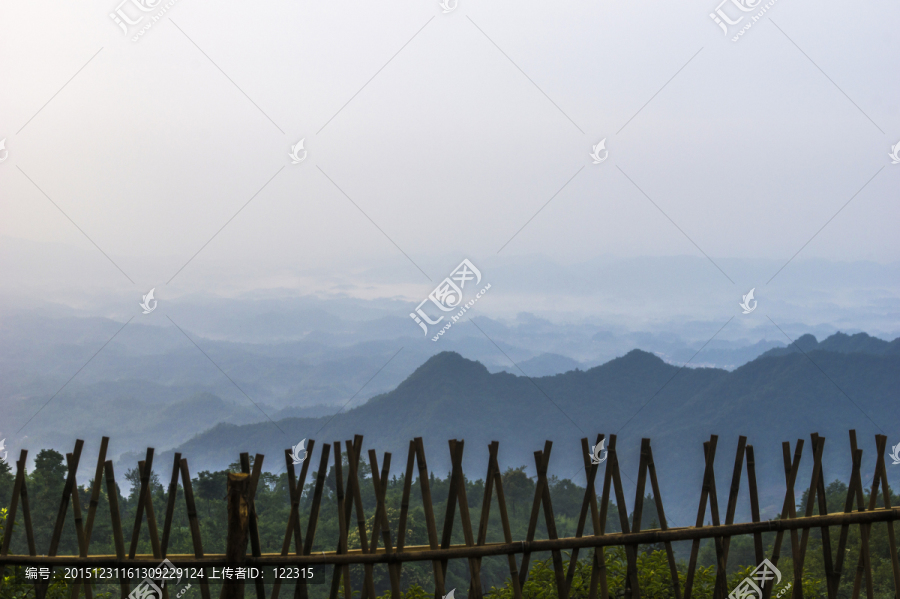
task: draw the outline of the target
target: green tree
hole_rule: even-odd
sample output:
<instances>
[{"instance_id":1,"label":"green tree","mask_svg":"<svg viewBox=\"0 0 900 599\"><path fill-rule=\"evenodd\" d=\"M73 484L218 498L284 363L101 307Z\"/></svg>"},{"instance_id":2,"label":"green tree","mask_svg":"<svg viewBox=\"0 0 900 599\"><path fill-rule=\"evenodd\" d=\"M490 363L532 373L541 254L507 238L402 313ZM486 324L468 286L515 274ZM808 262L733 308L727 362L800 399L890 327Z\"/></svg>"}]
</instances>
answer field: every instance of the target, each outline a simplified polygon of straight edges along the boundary
<instances>
[{"instance_id":1,"label":"green tree","mask_svg":"<svg viewBox=\"0 0 900 599\"><path fill-rule=\"evenodd\" d=\"M502 475L502 480L503 488L507 503L510 507L512 516L519 516L519 508L523 507L527 508L532 502L535 490L535 482L525 474L525 466L521 466L517 468L508 468Z\"/></svg>"},{"instance_id":2,"label":"green tree","mask_svg":"<svg viewBox=\"0 0 900 599\"><path fill-rule=\"evenodd\" d=\"M44 449L37 454L34 469L28 482L29 496L35 540L38 553L45 553L49 548L51 539L64 489L67 470L63 455L53 449ZM71 518L71 510L68 510L58 549L59 554L77 554L77 545Z\"/></svg>"},{"instance_id":3,"label":"green tree","mask_svg":"<svg viewBox=\"0 0 900 599\"><path fill-rule=\"evenodd\" d=\"M197 478L193 482L193 488L198 497L202 500L206 502L207 512L207 516L210 516L210 500L224 500L227 490L227 471L222 471L212 472L204 470L199 473Z\"/></svg>"}]
</instances>

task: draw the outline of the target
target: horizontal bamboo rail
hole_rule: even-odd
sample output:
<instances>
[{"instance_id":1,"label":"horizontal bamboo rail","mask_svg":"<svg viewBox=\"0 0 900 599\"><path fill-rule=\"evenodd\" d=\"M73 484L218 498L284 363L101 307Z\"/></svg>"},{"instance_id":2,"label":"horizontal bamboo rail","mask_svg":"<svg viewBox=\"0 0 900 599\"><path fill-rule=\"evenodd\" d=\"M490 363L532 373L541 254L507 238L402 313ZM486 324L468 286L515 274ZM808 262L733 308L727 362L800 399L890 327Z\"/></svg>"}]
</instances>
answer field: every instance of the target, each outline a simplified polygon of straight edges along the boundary
<instances>
[{"instance_id":1,"label":"horizontal bamboo rail","mask_svg":"<svg viewBox=\"0 0 900 599\"><path fill-rule=\"evenodd\" d=\"M753 535L756 563L764 561L762 533L776 533L770 564L777 566L785 534L789 535L793 570L792 599L802 599L802 576L810 529L820 529L828 599L837 599L851 525L860 527L859 560L853 573L852 599L858 599L864 585L868 599L874 595L869 533L872 524L886 522L895 593L900 587L900 568L892 523L900 518L900 507L892 507L884 457L887 438L876 434L877 456L867 506L861 476L862 450L857 447L855 431L850 431L852 469L843 512L828 513L822 472L823 436L811 434L813 466L805 514L796 514L795 485L805 442L782 444L786 489L780 519L760 520L753 446L739 438L724 519L720 521L714 465L718 439L714 435L704 444L705 466L696 523L689 527L668 527L649 439L642 440L635 498L630 519L622 485L614 434L609 437L601 493L594 484L601 464L592 463L588 439L581 439L586 485L575 537L558 538L547 476L552 442L534 453L537 479L526 538L516 541L512 538L498 457L498 442L491 443L480 521L475 528L470 520L462 462L464 440L449 441L452 468L443 522L439 535L422 438L410 441L397 530L391 531L385 502L391 454L385 453L380 474L375 450L367 452L376 504L372 533L367 530L358 474L362 452L362 436L344 444L349 464L343 462L340 443L323 444L312 490L305 539L299 505L312 459L305 459L298 477L290 450L285 450L290 510L281 553L263 553L254 499L265 456L257 454L251 470L249 454L240 454L241 474L231 476L243 486L229 503L229 543L226 554L205 554L187 461L175 453L160 537L149 484L154 450L138 463L140 478L136 515L128 547L116 498L112 462L106 460L108 438L103 438L85 522L75 480L83 442L77 441L74 452L67 455L68 473L47 555L36 555L25 469L27 450L21 452L0 553L0 567L17 566L124 568L157 566L164 557L177 567L268 566L334 566L329 598L352 597L349 565L365 566L361 599L375 599L373 566L388 565L392 595L399 598L402 565L413 562L432 562L435 599L443 597L449 560L466 560L470 577L469 598L482 599L481 559L492 556L507 556L514 598L521 599L532 553L550 552L558 598L568 599L580 550L591 550L590 598L609 597L604 547L624 546L626 558L625 599L641 599L636 560L638 545L660 544L665 547L674 599L691 599L701 539L714 539L717 564L713 598L724 599L728 593L725 576L731 536ZM338 507L339 537L335 551L312 553L331 455L336 479L334 494ZM115 555L88 555L103 476L108 487ZM167 554L180 477L193 545L194 554ZM429 545L406 546L405 538L414 474L417 468ZM56 554L70 503L73 511L79 556ZM745 464L753 522L733 523ZM648 475L660 528L642 531L641 519ZM9 555L10 539L21 507L29 555ZM489 515L495 491L505 542L486 542ZM691 541L690 558L683 583L675 562L672 542ZM254 589L258 599L266 599L265 583L257 580L229 588L228 597L240 597ZM153 554L136 554L141 527L147 521ZM604 530L614 498L622 532L607 534ZM81 588L92 599L91 585L84 580L71 583L71 599L77 599ZM354 511L361 548L351 550L348 545ZM450 544L457 510L465 544ZM841 528L836 552L832 555L829 527ZM534 538L542 511L549 539ZM36 599L44 599L49 585L35 582ZM296 585L294 599L307 599L306 585ZM211 599L206 579L200 581L202 599ZM282 581L273 582L271 599L277 599ZM129 580L119 580L123 597L129 593ZM565 568L562 550L572 551ZM307 451L311 457L316 442L310 439ZM764 590L763 599L770 599L771 585ZM880 496L885 507L875 507Z\"/></svg>"},{"instance_id":2,"label":"horizontal bamboo rail","mask_svg":"<svg viewBox=\"0 0 900 599\"><path fill-rule=\"evenodd\" d=\"M889 509L882 508L864 512L837 513L785 520L774 520L718 526L668 528L668 530L650 529L637 533L615 533L602 536L574 537L505 543L488 543L474 547L459 544L432 551L428 545L406 547L404 552L387 552L382 548L373 553L364 553L361 549L349 550L345 553L325 552L304 556L285 556L275 553L267 553L257 557L246 556L245 562L247 566L360 564L393 563L494 556L568 549L651 544L738 535L814 528L847 524L868 524L900 520L900 507ZM133 567L137 564L157 564L159 559L150 554L143 554L131 559L120 560L111 555L99 555L86 558L75 556L5 556L2 561L10 565L43 565L99 567ZM208 554L201 559L187 554L170 554L166 558L178 567L211 567L225 565L227 561L224 554Z\"/></svg>"}]
</instances>

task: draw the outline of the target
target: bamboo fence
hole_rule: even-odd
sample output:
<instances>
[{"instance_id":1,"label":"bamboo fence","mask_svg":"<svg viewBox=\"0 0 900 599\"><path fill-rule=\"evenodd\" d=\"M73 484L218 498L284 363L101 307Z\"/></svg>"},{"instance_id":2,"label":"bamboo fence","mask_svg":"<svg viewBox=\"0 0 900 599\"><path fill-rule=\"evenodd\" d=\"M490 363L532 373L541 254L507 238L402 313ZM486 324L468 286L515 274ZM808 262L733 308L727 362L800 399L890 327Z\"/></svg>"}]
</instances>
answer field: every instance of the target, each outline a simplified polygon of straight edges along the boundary
<instances>
[{"instance_id":1,"label":"bamboo fence","mask_svg":"<svg viewBox=\"0 0 900 599\"><path fill-rule=\"evenodd\" d=\"M591 463L588 438L580 439L587 483L574 538L558 538L547 477L552 441L534 453L537 477L526 539L512 539L498 456L499 442L491 442L479 523L473 529L462 466L464 440L449 440L452 469L442 528L439 535L422 438L410 440L397 531L391 531L385 502L392 455L385 452L380 470L375 450L367 451L376 501L373 531L368 536L358 474L363 437L344 442L349 461L345 480L339 442L323 444L304 537L299 503L312 459L304 460L297 476L289 449L285 453L291 507L280 554L262 553L254 499L265 456L257 453L251 469L248 453L239 454L242 473L228 475L228 540L225 554L205 554L187 459L175 453L160 537L149 483L154 454L152 447L138 464L140 479L139 501L127 552L112 462L106 459L109 437L102 440L85 519L80 503L75 476L84 443L78 439L73 452L66 455L68 472L47 554L37 555L25 476L27 450L21 450L0 553L0 570L7 565L54 567L103 567L156 566L163 558L180 567L218 567L240 563L249 566L335 566L329 589L331 599L352 597L350 565L364 566L362 599L375 599L373 566L386 563L393 598L400 599L401 569L406 562L431 561L436 599L444 596L449 559L466 559L470 581L469 598L482 599L481 561L485 556L506 556L514 597L521 599L533 552L550 552L558 598L568 598L580 551L591 551L590 599L610 597L604 550L615 545L624 547L627 564L625 597L641 598L636 562L639 544L664 544L673 598L692 599L701 540L713 538L717 563L714 598L728 597L726 574L731 536L753 535L756 563L765 560L762 533L776 532L770 563L777 565L786 532L790 537L794 599L803 599L801 580L811 528L820 529L828 599L837 599L844 572L850 526L859 526L859 560L853 573L852 599L858 599L864 584L867 599L874 596L869 534L872 523L886 522L895 598L900 587L900 568L892 521L900 519L900 508L892 508L885 463L886 436L876 435L877 458L867 506L860 472L863 451L858 448L855 431L850 431L852 470L843 512L827 513L822 465L825 437L811 435L813 465L805 512L796 514L795 484L805 441L797 440L792 457L790 442L782 443L786 491L779 520L761 521L753 449L742 435L738 442L724 520L720 517L714 470L718 436L704 443L705 469L695 526L670 528L667 523L649 438L642 441L632 516L629 520L616 450L616 435L610 435L599 502L595 479L601 465ZM312 553L332 448L340 538L333 552ZM116 555L91 555L89 549L104 477L106 484ZM193 554L167 554L180 477L193 545ZM405 539L414 474L417 468L429 545L407 547ZM57 551L70 503L79 546L78 556L58 556ZM752 522L733 523L745 463ZM18 510L22 511L29 555L8 554ZM659 529L640 529L648 477L659 521ZM672 542L692 541L684 585L680 582ZM489 515L495 493L504 542L487 542ZM605 528L612 493L622 532L606 535ZM136 553L143 522L148 526L152 555ZM70 585L72 599L83 591L87 599L93 599L91 585L74 579ZM244 597L242 583L222 585L222 597ZM457 508L465 544L450 544ZM354 511L361 548L349 549L348 539ZM266 585L259 579L251 581L258 599L267 599ZM548 539L534 539L542 512ZM49 583L35 582L35 597L45 599ZM294 599L308 599L306 584L296 584ZM837 548L832 554L831 527L840 527ZM281 582L269 583L271 599L279 599ZM210 599L209 582L200 579L201 598ZM120 578L122 598L130 593L129 579ZM767 586L761 599L770 599L773 585ZM316 442L309 440L307 456L311 456ZM879 493L885 506L876 508ZM562 550L570 551L567 565Z\"/></svg>"}]
</instances>

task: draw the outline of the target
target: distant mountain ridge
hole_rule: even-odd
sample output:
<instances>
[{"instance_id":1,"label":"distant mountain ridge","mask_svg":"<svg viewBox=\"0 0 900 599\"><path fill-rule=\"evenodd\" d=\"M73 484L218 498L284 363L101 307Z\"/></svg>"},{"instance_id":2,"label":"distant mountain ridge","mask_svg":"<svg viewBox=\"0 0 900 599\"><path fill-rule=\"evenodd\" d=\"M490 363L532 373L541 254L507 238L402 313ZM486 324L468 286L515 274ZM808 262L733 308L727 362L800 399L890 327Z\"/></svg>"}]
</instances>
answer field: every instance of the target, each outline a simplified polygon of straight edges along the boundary
<instances>
[{"instance_id":1,"label":"distant mountain ridge","mask_svg":"<svg viewBox=\"0 0 900 599\"><path fill-rule=\"evenodd\" d=\"M563 373L578 369L585 369L585 364L569 357L554 353L544 353L532 358L518 362L516 366L510 366L499 368L494 372L508 372L512 374L519 375L523 373L527 376L536 377L551 376L555 374Z\"/></svg>"},{"instance_id":2,"label":"distant mountain ridge","mask_svg":"<svg viewBox=\"0 0 900 599\"><path fill-rule=\"evenodd\" d=\"M449 470L447 439L466 439L464 467L468 477L481 478L486 465L486 444L499 440L502 466L526 465L533 472L533 454L547 438L555 442L550 473L583 481L579 439L586 436L592 444L597 433L617 433L623 475L629 480L635 475L640 438L651 437L665 500L675 502L671 517L682 524L691 520L702 476L702 442L719 433L718 484L727 484L738 434L744 434L755 447L762 506L769 518L775 515L783 495L782 441L805 439L807 447L797 487L799 493L809 473L809 434L816 431L826 438L825 476L828 481L849 476L848 428L855 428L865 453L864 468L872 468L873 433L900 431L900 415L896 409L896 389L900 388L900 353L830 351L818 347L882 347L859 336L824 341L809 351L763 356L730 372L711 368L679 368L639 349L599 366L535 379L502 372L491 374L483 365L449 351L432 356L394 390L372 398L363 405L332 417L283 419L277 423L283 434L269 421L241 426L221 424L176 448L191 460L193 469L222 468L244 450L271 456L265 467L278 470L284 449L304 438L316 439L318 444L365 435L365 447L394 453L398 471L404 463L410 438L424 437L430 470L441 473Z\"/></svg>"},{"instance_id":3,"label":"distant mountain ridge","mask_svg":"<svg viewBox=\"0 0 900 599\"><path fill-rule=\"evenodd\" d=\"M865 333L859 333L852 335L838 332L819 342L814 335L806 334L795 340L794 344L781 348L773 348L763 353L760 357L780 356L798 352L797 346L804 352L817 350L844 353L865 353L875 355L900 355L900 337L890 342L873 337Z\"/></svg>"},{"instance_id":4,"label":"distant mountain ridge","mask_svg":"<svg viewBox=\"0 0 900 599\"><path fill-rule=\"evenodd\" d=\"M0 306L0 403L4 410L6 447L70 448L77 438L84 438L86 451L97 451L101 435L111 435L110 458L143 450L149 442L158 448L171 448L222 422L243 423L331 415L351 397L350 407L358 406L372 397L394 390L432 355L449 350L479 361L492 372L505 370L517 376L544 377L577 369L587 370L639 346L674 365L721 367L729 370L782 343L763 340L752 343L747 338L713 341L702 347L691 331L635 331L589 323L559 324L524 312L511 322L479 317L479 326L503 349L502 353L474 327L460 327L456 337L442 339L440 346L421 336L421 330L410 322L401 301L374 310L375 319L363 321L347 319L368 312L361 303L320 302L307 297L260 301L164 302L171 322L160 312L129 322L106 317L78 317L69 309L36 308L7 311ZM251 339L273 339L268 344L222 338L223 315L241 311ZM188 401L199 392L223 399L221 409L206 409ZM157 417L160 412L177 414L194 424L188 428ZM301 334L301 339L278 342Z\"/></svg>"}]
</instances>

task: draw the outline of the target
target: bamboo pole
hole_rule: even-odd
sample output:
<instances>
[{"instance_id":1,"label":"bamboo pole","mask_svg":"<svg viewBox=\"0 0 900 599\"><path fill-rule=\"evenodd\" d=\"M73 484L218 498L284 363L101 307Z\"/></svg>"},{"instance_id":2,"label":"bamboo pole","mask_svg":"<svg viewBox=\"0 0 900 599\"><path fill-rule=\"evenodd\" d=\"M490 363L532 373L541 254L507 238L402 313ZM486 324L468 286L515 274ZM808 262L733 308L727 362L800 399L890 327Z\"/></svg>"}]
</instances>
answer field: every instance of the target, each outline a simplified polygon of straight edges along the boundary
<instances>
[{"instance_id":1,"label":"bamboo pole","mask_svg":"<svg viewBox=\"0 0 900 599\"><path fill-rule=\"evenodd\" d=\"M794 493L794 487L801 458L804 440L798 439L796 446L792 463L790 455L790 443L786 441L782 444L786 491L780 519L785 520L795 517L794 508L795 504ZM777 567L785 530L789 531L793 540L796 536L796 529L778 530L774 544L771 562ZM773 588L771 585L763 588L763 599L770 599ZM795 575L794 588L798 586L795 569Z\"/></svg>"},{"instance_id":2,"label":"bamboo pole","mask_svg":"<svg viewBox=\"0 0 900 599\"><path fill-rule=\"evenodd\" d=\"M360 486L358 474L358 466L360 461L363 437L355 434L353 443L346 441L349 462L348 475L348 492L352 500L348 505L345 513L349 515L350 507L354 507L357 517L357 527L362 553L368 552L368 542L365 515L360 490ZM364 566L364 586L362 599L376 599L373 570L371 564Z\"/></svg>"},{"instance_id":3,"label":"bamboo pole","mask_svg":"<svg viewBox=\"0 0 900 599\"><path fill-rule=\"evenodd\" d=\"M460 512L460 520L462 525L466 546L475 546L475 540L471 523L465 484L465 479L462 467L462 461L464 446L464 440L456 440L455 445L451 442L451 456L456 466L457 488L456 499L458 503ZM470 590L476 599L482 599L483 593L480 570L480 560L473 558L469 558L470 584Z\"/></svg>"},{"instance_id":4,"label":"bamboo pole","mask_svg":"<svg viewBox=\"0 0 900 599\"><path fill-rule=\"evenodd\" d=\"M318 516L328 469L328 463L331 447L329 443L323 443L319 466L314 487L312 504L311 504L306 536L303 542L302 555L310 555L315 538L318 520ZM302 584L295 584L294 599L306 599L307 593L306 587ZM336 450L339 455L340 453L339 444Z\"/></svg>"},{"instance_id":5,"label":"bamboo pole","mask_svg":"<svg viewBox=\"0 0 900 599\"><path fill-rule=\"evenodd\" d=\"M704 443L704 450L705 466L703 482L701 492L701 497L696 520L695 528L699 528L703 527L707 502L713 478L713 464L717 442L717 436L712 434L709 441ZM699 550L699 539L695 539L692 545L688 570L685 583L684 592L685 599L691 599L694 578L697 562Z\"/></svg>"},{"instance_id":6,"label":"bamboo pole","mask_svg":"<svg viewBox=\"0 0 900 599\"><path fill-rule=\"evenodd\" d=\"M255 509L255 495L258 485L258 481L261 474L264 455L256 453L251 473L248 453L242 453L239 455L243 473L250 473L248 497L249 514L248 515L249 532L251 543L252 556L257 557L261 555L261 545L259 534L256 510ZM263 579L258 577L254 579L254 581L257 599L266 599Z\"/></svg>"},{"instance_id":7,"label":"bamboo pole","mask_svg":"<svg viewBox=\"0 0 900 599\"><path fill-rule=\"evenodd\" d=\"M107 460L104 464L108 498L117 560L124 562L126 556L122 526L121 521L121 514L118 503L118 488L115 481L113 465L112 461ZM129 593L129 580L125 577L121 577L120 581L121 597L126 597ZM85 558L86 561L91 558ZM207 596L203 599L209 599Z\"/></svg>"},{"instance_id":8,"label":"bamboo pole","mask_svg":"<svg viewBox=\"0 0 900 599\"><path fill-rule=\"evenodd\" d=\"M71 459L67 459L68 465L68 470L66 482L64 486L62 500L61 500L47 555L50 556L55 556L57 552L71 497L72 491L75 487L75 476L78 466L83 445L83 440L77 439L73 454L66 454L72 456ZM49 581L35 585L35 594L38 599L44 599L49 588ZM52 577L52 566L50 576Z\"/></svg>"},{"instance_id":9,"label":"bamboo pole","mask_svg":"<svg viewBox=\"0 0 900 599\"><path fill-rule=\"evenodd\" d=\"M80 504L79 491L77 481L73 478L72 498L73 514L80 556L86 557L88 549L82 517ZM72 584L70 596L73 599L78 597L82 581L80 578L76 578ZM86 599L92 599L92 590L89 582L85 587L85 595ZM72 453L66 453L67 462L70 468L73 457Z\"/></svg>"},{"instance_id":10,"label":"bamboo pole","mask_svg":"<svg viewBox=\"0 0 900 599\"><path fill-rule=\"evenodd\" d=\"M502 475L498 464L497 455L499 443L495 441L491 443L491 458L493 465L493 471L494 485L497 490L498 508L500 513L505 542L508 546L513 544L506 503L502 482ZM522 599L522 594L514 552L507 555L514 595L514 599ZM482 543L482 547L487 546Z\"/></svg>"},{"instance_id":11,"label":"bamboo pole","mask_svg":"<svg viewBox=\"0 0 900 599\"><path fill-rule=\"evenodd\" d=\"M247 558L246 554L250 513L250 475L242 473L228 473L227 488L227 504L228 524L225 561L231 567L244 567ZM244 599L244 579L238 579L234 581L223 582L220 599Z\"/></svg>"},{"instance_id":12,"label":"bamboo pole","mask_svg":"<svg viewBox=\"0 0 900 599\"><path fill-rule=\"evenodd\" d=\"M825 568L826 578L826 588L828 595L828 599L836 599L837 593L830 535L830 531L828 527L821 527L820 532L822 541L823 555L823 563ZM818 478L817 493L818 505L820 514L827 514L828 512L824 481L824 474ZM818 443L824 443L824 437L820 437L816 432L812 436L814 453Z\"/></svg>"},{"instance_id":13,"label":"bamboo pole","mask_svg":"<svg viewBox=\"0 0 900 599\"><path fill-rule=\"evenodd\" d=\"M348 535L347 518L345 514L345 497L342 467L342 455L340 441L335 441L334 469L336 490L335 495L337 507L339 529L339 537L335 555L347 554ZM337 599L342 579L345 593L345 599L352 599L349 577L349 566L345 565L341 567L335 567L333 572L331 586L329 595L330 599Z\"/></svg>"},{"instance_id":14,"label":"bamboo pole","mask_svg":"<svg viewBox=\"0 0 900 599\"><path fill-rule=\"evenodd\" d=\"M161 540L161 553L163 558L167 556L168 544L172 527L177 496L179 471L180 467L181 453L175 453L172 473L168 489L167 498L167 504L164 522L162 539Z\"/></svg>"},{"instance_id":15,"label":"bamboo pole","mask_svg":"<svg viewBox=\"0 0 900 599\"><path fill-rule=\"evenodd\" d=\"M391 453L385 451L381 475L378 474L377 454L374 449L369 449L369 454L372 479L377 503L375 520L373 525L372 540L369 551L374 554L377 550L378 530L380 525L383 540L385 553L389 554L393 552L389 522L385 500L388 486L388 480L390 471ZM391 587L392 599L401 599L399 572L398 564L388 564L388 570Z\"/></svg>"},{"instance_id":16,"label":"bamboo pole","mask_svg":"<svg viewBox=\"0 0 900 599\"><path fill-rule=\"evenodd\" d=\"M656 474L655 464L653 460L652 448L648 439L647 449L648 453L648 469L650 476L651 484L657 508L657 512L659 517L660 529L664 531L668 529L665 513L662 502L661 495ZM681 599L681 593L676 562L671 542L666 542L665 545L675 599Z\"/></svg>"},{"instance_id":17,"label":"bamboo pole","mask_svg":"<svg viewBox=\"0 0 900 599\"><path fill-rule=\"evenodd\" d=\"M437 531L429 482L427 464L424 451L424 444L421 437L416 437L414 441L416 460L419 471L419 480L422 496L430 547L435 553L439 553ZM440 558L435 558L432 563L435 582L435 597L443 596L445 592L444 579Z\"/></svg>"},{"instance_id":18,"label":"bamboo pole","mask_svg":"<svg viewBox=\"0 0 900 599\"><path fill-rule=\"evenodd\" d=\"M546 483L546 479L540 475L542 468L538 466L538 479L535 489L535 495L533 501L532 510L530 516L526 539L522 547L534 539L541 504L543 496L543 487ZM520 585L524 587L526 581L529 573L530 551L524 550L522 561L519 573ZM550 454L552 447L552 442L548 440L545 444L543 452L535 452L535 456L541 456L542 461L549 461Z\"/></svg>"},{"instance_id":19,"label":"bamboo pole","mask_svg":"<svg viewBox=\"0 0 900 599\"><path fill-rule=\"evenodd\" d=\"M315 444L315 440L310 440L307 449L306 459L304 459L299 480L295 480L295 470L293 460L293 453L291 449L284 449L285 461L288 478L288 486L291 509L282 547L281 555L288 555L292 536L294 540L296 555L303 555L303 542L299 510L299 502L304 487L310 461L308 458L312 455ZM278 599L282 581L277 577L273 583L271 599ZM308 595L306 586L298 581L300 588L296 590L300 599L306 599Z\"/></svg>"},{"instance_id":20,"label":"bamboo pole","mask_svg":"<svg viewBox=\"0 0 900 599\"><path fill-rule=\"evenodd\" d=\"M191 533L193 550L195 558L203 559L204 553L198 516L194 499L187 459L182 458L179 464L184 492L185 502ZM204 571L204 576L201 581L200 586L202 599L210 599L209 589L207 579Z\"/></svg>"},{"instance_id":21,"label":"bamboo pole","mask_svg":"<svg viewBox=\"0 0 900 599\"><path fill-rule=\"evenodd\" d=\"M583 535L589 510L592 516L592 523L594 527L594 534L599 534L599 523L597 517L595 486L595 478L600 464L591 464L588 438L582 438L581 442L583 466L585 471L586 485L575 536L579 538ZM566 576L566 595L570 595L575 572L578 562L578 550L573 548ZM600 444L603 438L602 434L597 436L596 444Z\"/></svg>"},{"instance_id":22,"label":"bamboo pole","mask_svg":"<svg viewBox=\"0 0 900 599\"><path fill-rule=\"evenodd\" d=\"M876 435L876 442L878 454L877 463L877 468L882 481L883 500L885 509L891 509L891 491L889 486L885 464L884 455L887 439L885 435ZM895 593L900 593L900 559L898 559L898 554L892 521L886 523L888 533L890 557L891 559L892 571L895 587Z\"/></svg>"}]
</instances>

